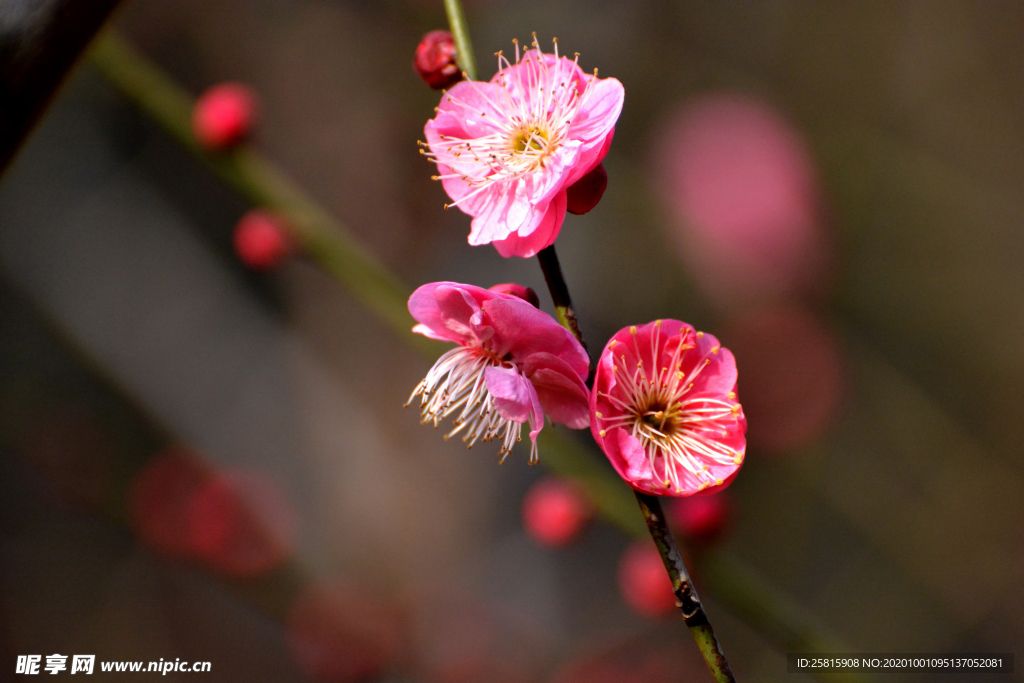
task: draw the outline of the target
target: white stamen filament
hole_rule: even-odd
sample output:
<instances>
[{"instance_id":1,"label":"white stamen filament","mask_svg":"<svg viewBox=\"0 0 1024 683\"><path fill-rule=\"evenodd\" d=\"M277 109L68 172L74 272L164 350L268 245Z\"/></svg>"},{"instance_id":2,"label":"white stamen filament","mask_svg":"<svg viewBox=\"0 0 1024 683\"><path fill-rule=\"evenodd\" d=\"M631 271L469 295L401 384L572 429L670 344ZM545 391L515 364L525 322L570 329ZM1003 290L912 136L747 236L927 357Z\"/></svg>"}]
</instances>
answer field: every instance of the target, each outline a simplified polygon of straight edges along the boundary
<instances>
[{"instance_id":1,"label":"white stamen filament","mask_svg":"<svg viewBox=\"0 0 1024 683\"><path fill-rule=\"evenodd\" d=\"M695 347L686 330L680 335L678 344L668 363L658 364L663 353L660 323L656 323L651 336L651 353L655 366L649 376L644 367L635 334L632 338L636 367L630 368L625 353L614 356L615 389L613 395L602 391L599 395L624 414L616 417L600 417L603 431L619 428L625 428L638 440L645 451L652 471L663 487L682 491L684 474L694 478L702 489L717 482L706 462L722 465L737 463L741 455L707 435L710 431L726 436L740 408L737 403L719 399L687 396L696 379L711 361L707 358L700 360L687 376L681 370L683 352Z\"/></svg>"},{"instance_id":2,"label":"white stamen filament","mask_svg":"<svg viewBox=\"0 0 1024 683\"><path fill-rule=\"evenodd\" d=\"M470 448L479 441L489 442L497 438L501 439L500 462L504 461L520 437L522 424L502 417L497 410L492 396L485 386L485 372L488 367L515 367L481 348L460 346L443 354L412 393L406 405L410 404L417 395L421 396L421 423L432 423L436 429L440 422L456 413L452 430L445 435L446 440L461 433L463 442ZM537 446L532 443L529 463L534 464L538 459Z\"/></svg>"}]
</instances>

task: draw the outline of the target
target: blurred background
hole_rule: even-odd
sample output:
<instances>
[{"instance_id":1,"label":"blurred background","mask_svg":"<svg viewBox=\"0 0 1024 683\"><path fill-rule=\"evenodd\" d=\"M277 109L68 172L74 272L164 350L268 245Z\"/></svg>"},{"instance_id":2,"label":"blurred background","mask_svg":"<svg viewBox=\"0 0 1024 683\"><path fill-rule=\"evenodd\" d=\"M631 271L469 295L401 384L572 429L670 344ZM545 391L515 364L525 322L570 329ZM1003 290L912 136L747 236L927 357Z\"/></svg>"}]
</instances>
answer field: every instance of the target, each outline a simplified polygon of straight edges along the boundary
<instances>
[{"instance_id":1,"label":"blurred background","mask_svg":"<svg viewBox=\"0 0 1024 683\"><path fill-rule=\"evenodd\" d=\"M6 678L18 654L96 654L98 660L207 660L209 681L496 683L710 680L689 635L642 562L626 533L589 516L577 490L533 488L548 475L517 450L499 469L495 449L445 442L402 405L433 362L411 349L312 261L298 254L267 273L245 268L233 250L234 226L251 207L82 62L0 183L0 649ZM671 316L717 335L738 357L739 393L749 420L748 461L716 507L673 511L718 636L740 680L805 680L785 671L785 644L701 580L701 553L744 566L824 636L854 652L1013 652L1024 640L1024 267L1024 7L1008 3L934 2L880 3L472 0L465 5L482 79L494 74L493 53L537 34L625 85L626 102L608 158L609 189L594 212L567 219L557 245L585 336L596 350L620 327ZM447 199L415 144L438 99L410 67L422 34L448 26L439 0L128 0L113 17L122 34L194 95L221 81L245 82L259 97L253 142L411 287L434 280L531 285L553 313L537 263L466 245L469 217L441 207ZM904 680L967 680L961 676L916 674Z\"/></svg>"}]
</instances>

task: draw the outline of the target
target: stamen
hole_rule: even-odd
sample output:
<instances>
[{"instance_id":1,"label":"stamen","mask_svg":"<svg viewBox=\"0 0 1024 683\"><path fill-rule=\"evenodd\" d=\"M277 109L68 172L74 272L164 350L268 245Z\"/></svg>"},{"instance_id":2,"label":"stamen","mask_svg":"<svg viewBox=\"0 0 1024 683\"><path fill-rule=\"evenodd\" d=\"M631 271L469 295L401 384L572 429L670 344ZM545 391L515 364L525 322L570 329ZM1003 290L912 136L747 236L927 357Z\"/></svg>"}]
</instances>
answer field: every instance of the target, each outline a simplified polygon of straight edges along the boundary
<instances>
[{"instance_id":1,"label":"stamen","mask_svg":"<svg viewBox=\"0 0 1024 683\"><path fill-rule=\"evenodd\" d=\"M484 383L486 368L491 367L510 367L482 349L471 347L458 347L443 354L412 393L406 406L417 396L421 396L421 422L433 424L435 428L444 420L458 411L453 420L453 428L444 436L446 440L462 433L462 439L470 449L478 442L489 442L497 438L501 441L499 456L502 462L520 438L522 424L502 417L495 407L493 398ZM536 443L531 446L530 463L538 460Z\"/></svg>"}]
</instances>

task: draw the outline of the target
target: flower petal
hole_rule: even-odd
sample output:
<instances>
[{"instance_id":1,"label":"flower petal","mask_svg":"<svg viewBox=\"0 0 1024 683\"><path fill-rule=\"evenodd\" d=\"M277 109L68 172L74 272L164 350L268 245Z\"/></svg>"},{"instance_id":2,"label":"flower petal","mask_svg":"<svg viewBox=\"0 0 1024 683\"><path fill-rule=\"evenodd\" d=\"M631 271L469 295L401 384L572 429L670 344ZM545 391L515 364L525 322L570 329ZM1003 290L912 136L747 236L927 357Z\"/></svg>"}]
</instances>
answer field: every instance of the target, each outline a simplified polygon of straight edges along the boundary
<instances>
[{"instance_id":1,"label":"flower petal","mask_svg":"<svg viewBox=\"0 0 1024 683\"><path fill-rule=\"evenodd\" d=\"M493 334L493 330L483 322L482 303L502 296L483 288L451 282L437 282L421 286L410 296L408 307L411 314L421 325L414 326L413 331L433 339L446 340L464 344L485 341Z\"/></svg>"},{"instance_id":2,"label":"flower petal","mask_svg":"<svg viewBox=\"0 0 1024 683\"><path fill-rule=\"evenodd\" d=\"M544 415L537 393L533 385L527 378L514 368L490 367L485 370L485 386L494 399L495 408L503 418L521 423L530 422L531 429L530 433L531 441L535 442L538 434L543 427Z\"/></svg>"},{"instance_id":3,"label":"flower petal","mask_svg":"<svg viewBox=\"0 0 1024 683\"><path fill-rule=\"evenodd\" d=\"M535 255L548 246L554 243L566 216L567 198L566 190L562 190L550 203L542 217L541 223L531 232L525 236L520 233L513 233L501 240L492 240L493 244L500 254L505 257L515 256L527 258Z\"/></svg>"},{"instance_id":4,"label":"flower petal","mask_svg":"<svg viewBox=\"0 0 1024 683\"><path fill-rule=\"evenodd\" d=\"M560 325L548 314L535 308L527 302L511 298L491 299L483 304L483 308L495 332L489 348L500 357L510 354L516 362L527 363L533 354L546 353L562 359L580 376L585 378L589 368L589 358L583 348L571 333Z\"/></svg>"}]
</instances>

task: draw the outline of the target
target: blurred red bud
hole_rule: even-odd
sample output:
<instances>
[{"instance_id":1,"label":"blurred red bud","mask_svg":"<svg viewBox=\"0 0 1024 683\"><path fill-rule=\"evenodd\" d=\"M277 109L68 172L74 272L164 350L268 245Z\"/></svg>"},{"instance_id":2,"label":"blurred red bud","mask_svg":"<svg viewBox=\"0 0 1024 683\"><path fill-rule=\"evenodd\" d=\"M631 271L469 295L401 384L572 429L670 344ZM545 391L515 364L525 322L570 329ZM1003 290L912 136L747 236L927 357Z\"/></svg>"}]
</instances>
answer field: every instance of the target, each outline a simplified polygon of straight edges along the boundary
<instances>
[{"instance_id":1,"label":"blurred red bud","mask_svg":"<svg viewBox=\"0 0 1024 683\"><path fill-rule=\"evenodd\" d=\"M243 263L254 270L267 271L279 266L283 259L292 252L292 243L282 218L270 212L260 209L253 209L242 216L235 228L234 243L236 254Z\"/></svg>"},{"instance_id":2,"label":"blurred red bud","mask_svg":"<svg viewBox=\"0 0 1024 683\"><path fill-rule=\"evenodd\" d=\"M706 495L697 495L686 497L668 499L664 501L665 511L668 523L675 530L686 540L698 545L706 545L717 541L728 528L732 515L731 501L725 492Z\"/></svg>"},{"instance_id":3,"label":"blurred red bud","mask_svg":"<svg viewBox=\"0 0 1024 683\"><path fill-rule=\"evenodd\" d=\"M673 592L672 585L662 560L655 546L648 540L640 540L632 543L624 552L620 560L618 576L620 591L627 604L639 615L650 618L659 618L671 613L676 607L676 598Z\"/></svg>"},{"instance_id":4,"label":"blurred red bud","mask_svg":"<svg viewBox=\"0 0 1024 683\"><path fill-rule=\"evenodd\" d=\"M289 609L286 619L287 641L290 652L303 672L315 683L356 683L378 679L407 649L407 637L400 615L395 608L374 598L362 587L350 581L338 581L310 583L302 589Z\"/></svg>"},{"instance_id":5,"label":"blurred red bud","mask_svg":"<svg viewBox=\"0 0 1024 683\"><path fill-rule=\"evenodd\" d=\"M195 453L181 446L171 445L158 452L134 476L129 486L127 505L131 524L141 542L154 552L164 557L178 560L191 559L195 554L190 531L189 510L193 497L210 475L209 469Z\"/></svg>"},{"instance_id":6,"label":"blurred red bud","mask_svg":"<svg viewBox=\"0 0 1024 683\"><path fill-rule=\"evenodd\" d=\"M197 557L218 572L234 578L248 578L266 573L276 568L293 553L297 534L297 518L287 498L274 481L261 473L244 470L224 470L206 479L191 498L187 517L191 546Z\"/></svg>"},{"instance_id":7,"label":"blurred red bud","mask_svg":"<svg viewBox=\"0 0 1024 683\"><path fill-rule=\"evenodd\" d=\"M435 30L426 34L418 45L416 49L413 65L417 73L432 89L439 90L449 88L463 78L461 70L457 64L456 53L456 48L452 34L444 30Z\"/></svg>"},{"instance_id":8,"label":"blurred red bud","mask_svg":"<svg viewBox=\"0 0 1024 683\"><path fill-rule=\"evenodd\" d=\"M535 307L539 308L540 304L539 299L535 291L531 288L513 283L505 283L495 285L489 288L490 291L515 296L529 302Z\"/></svg>"},{"instance_id":9,"label":"blurred red bud","mask_svg":"<svg viewBox=\"0 0 1024 683\"><path fill-rule=\"evenodd\" d=\"M209 151L223 151L241 142L250 132L255 117L256 97L251 89L241 83L222 83L206 90L197 101L194 107L192 118L193 133L200 144Z\"/></svg>"},{"instance_id":10,"label":"blurred red bud","mask_svg":"<svg viewBox=\"0 0 1024 683\"><path fill-rule=\"evenodd\" d=\"M570 481L553 477L549 477L540 480L532 486L525 496L522 510L524 526L529 535L540 544L550 547L558 547L566 545L576 539L593 516L593 506L577 485Z\"/></svg>"},{"instance_id":11,"label":"blurred red bud","mask_svg":"<svg viewBox=\"0 0 1024 683\"><path fill-rule=\"evenodd\" d=\"M586 214L599 203L607 187L608 177L602 162L595 167L567 189L567 212L577 215Z\"/></svg>"}]
</instances>

